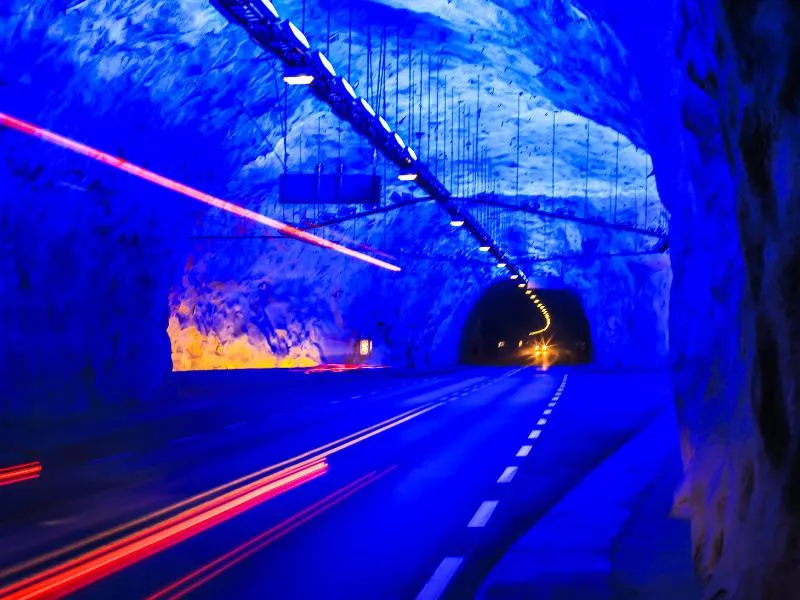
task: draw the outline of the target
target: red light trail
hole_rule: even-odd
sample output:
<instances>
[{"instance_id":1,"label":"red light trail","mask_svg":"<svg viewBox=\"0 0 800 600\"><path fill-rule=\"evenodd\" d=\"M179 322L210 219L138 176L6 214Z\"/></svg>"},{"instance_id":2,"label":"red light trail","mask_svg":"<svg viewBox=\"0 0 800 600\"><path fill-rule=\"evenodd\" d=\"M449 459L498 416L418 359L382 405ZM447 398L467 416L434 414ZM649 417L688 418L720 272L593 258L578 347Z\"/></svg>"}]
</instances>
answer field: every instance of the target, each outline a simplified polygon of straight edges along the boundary
<instances>
[{"instance_id":1,"label":"red light trail","mask_svg":"<svg viewBox=\"0 0 800 600\"><path fill-rule=\"evenodd\" d=\"M387 475L395 469L396 464L379 472L373 471L353 481L260 534L252 538L152 595L146 600L160 600L164 598L175 600L183 597L247 558L256 553L336 505L342 502L363 488Z\"/></svg>"},{"instance_id":2,"label":"red light trail","mask_svg":"<svg viewBox=\"0 0 800 600\"><path fill-rule=\"evenodd\" d=\"M13 484L28 480L34 479L40 476L42 469L41 464L37 461L27 463L3 468L0 468L0 486Z\"/></svg>"},{"instance_id":3,"label":"red light trail","mask_svg":"<svg viewBox=\"0 0 800 600\"><path fill-rule=\"evenodd\" d=\"M0 124L9 128L67 149L140 178L154 184L199 201L219 209L253 221L279 231L286 235L323 248L335 251L370 264L395 272L401 271L400 267L312 234L303 230L203 192L133 164L127 161L9 115L0 112Z\"/></svg>"},{"instance_id":4,"label":"red light trail","mask_svg":"<svg viewBox=\"0 0 800 600\"><path fill-rule=\"evenodd\" d=\"M326 473L329 469L325 459L310 464L306 463L268 476L183 512L165 521L118 540L0 590L0 596L7 600L19 600L37 598L59 598L161 551L233 517L267 500L299 486Z\"/></svg>"}]
</instances>

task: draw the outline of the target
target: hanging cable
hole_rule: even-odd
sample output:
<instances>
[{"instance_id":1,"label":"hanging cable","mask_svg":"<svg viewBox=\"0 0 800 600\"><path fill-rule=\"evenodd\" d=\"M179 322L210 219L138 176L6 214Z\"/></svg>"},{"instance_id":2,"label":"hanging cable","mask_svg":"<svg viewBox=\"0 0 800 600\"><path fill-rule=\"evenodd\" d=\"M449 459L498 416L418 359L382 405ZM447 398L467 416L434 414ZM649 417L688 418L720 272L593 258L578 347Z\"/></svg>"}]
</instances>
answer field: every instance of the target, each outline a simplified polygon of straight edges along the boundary
<instances>
[{"instance_id":1,"label":"hanging cable","mask_svg":"<svg viewBox=\"0 0 800 600\"><path fill-rule=\"evenodd\" d=\"M431 97L432 93L431 88L431 76L432 54L429 53L428 59L427 88L427 140L427 147L426 154L428 163L431 162L430 154L431 146Z\"/></svg>"},{"instance_id":2,"label":"hanging cable","mask_svg":"<svg viewBox=\"0 0 800 600\"><path fill-rule=\"evenodd\" d=\"M349 10L348 25L348 81L352 81L352 74L351 70L352 64L352 36L353 32L352 23L352 18L353 14L352 3L348 3Z\"/></svg>"},{"instance_id":3,"label":"hanging cable","mask_svg":"<svg viewBox=\"0 0 800 600\"><path fill-rule=\"evenodd\" d=\"M589 180L590 158L590 121L587 117L586 124L586 150L585 185L584 214L584 218L588 218L588 184Z\"/></svg>"},{"instance_id":4,"label":"hanging cable","mask_svg":"<svg viewBox=\"0 0 800 600\"><path fill-rule=\"evenodd\" d=\"M399 79L400 75L400 29L398 25L396 29L396 47L395 92L395 112L394 123L396 128L399 127L399 103L400 81Z\"/></svg>"},{"instance_id":5,"label":"hanging cable","mask_svg":"<svg viewBox=\"0 0 800 600\"><path fill-rule=\"evenodd\" d=\"M520 111L522 92L519 92L518 96L517 105L516 134L516 162L515 166L516 170L515 189L515 203L519 206L519 178L520 156Z\"/></svg>"},{"instance_id":6,"label":"hanging cable","mask_svg":"<svg viewBox=\"0 0 800 600\"><path fill-rule=\"evenodd\" d=\"M620 135L619 131L617 132L616 147L615 179L614 204L614 214L613 218L615 225L617 222L618 194L619 170L619 157Z\"/></svg>"},{"instance_id":7,"label":"hanging cable","mask_svg":"<svg viewBox=\"0 0 800 600\"><path fill-rule=\"evenodd\" d=\"M329 59L333 58L330 55L331 33L331 0L327 0L327 25L326 48L326 55Z\"/></svg>"}]
</instances>

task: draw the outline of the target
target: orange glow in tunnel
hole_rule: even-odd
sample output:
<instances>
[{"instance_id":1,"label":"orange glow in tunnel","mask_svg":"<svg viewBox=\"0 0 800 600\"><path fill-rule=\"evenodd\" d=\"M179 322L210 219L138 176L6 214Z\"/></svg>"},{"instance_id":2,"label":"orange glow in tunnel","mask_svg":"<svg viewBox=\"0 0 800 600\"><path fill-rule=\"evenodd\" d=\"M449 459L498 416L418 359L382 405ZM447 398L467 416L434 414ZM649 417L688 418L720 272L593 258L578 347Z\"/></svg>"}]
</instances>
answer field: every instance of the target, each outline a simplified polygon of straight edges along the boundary
<instances>
[{"instance_id":1,"label":"orange glow in tunnel","mask_svg":"<svg viewBox=\"0 0 800 600\"><path fill-rule=\"evenodd\" d=\"M7 127L67 149L150 182L230 213L243 217L276 230L286 235L351 257L388 270L397 272L401 270L398 266L317 236L285 223L226 201L188 186L133 164L127 161L60 135L4 113L0 112L0 124Z\"/></svg>"}]
</instances>

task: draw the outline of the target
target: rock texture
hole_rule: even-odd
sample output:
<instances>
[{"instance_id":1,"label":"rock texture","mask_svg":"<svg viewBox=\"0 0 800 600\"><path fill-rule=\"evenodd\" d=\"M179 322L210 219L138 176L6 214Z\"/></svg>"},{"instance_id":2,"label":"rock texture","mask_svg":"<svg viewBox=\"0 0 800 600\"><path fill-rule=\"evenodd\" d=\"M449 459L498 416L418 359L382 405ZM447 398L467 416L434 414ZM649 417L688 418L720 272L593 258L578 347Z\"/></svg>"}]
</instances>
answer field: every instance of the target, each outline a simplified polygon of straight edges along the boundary
<instances>
[{"instance_id":1,"label":"rock texture","mask_svg":"<svg viewBox=\"0 0 800 600\"><path fill-rule=\"evenodd\" d=\"M670 242L674 282L672 289L670 346L674 357L675 384L686 475L675 510L692 519L695 565L705 582L708 598L795 598L800 585L797 558L797 374L800 370L797 353L797 114L797 32L799 17L795 3L778 1L706 2L650 2L642 7L652 18L640 20L597 1L591 14L606 21L626 48L646 107L642 117L645 140L659 174L659 189L672 214Z\"/></svg>"}]
</instances>

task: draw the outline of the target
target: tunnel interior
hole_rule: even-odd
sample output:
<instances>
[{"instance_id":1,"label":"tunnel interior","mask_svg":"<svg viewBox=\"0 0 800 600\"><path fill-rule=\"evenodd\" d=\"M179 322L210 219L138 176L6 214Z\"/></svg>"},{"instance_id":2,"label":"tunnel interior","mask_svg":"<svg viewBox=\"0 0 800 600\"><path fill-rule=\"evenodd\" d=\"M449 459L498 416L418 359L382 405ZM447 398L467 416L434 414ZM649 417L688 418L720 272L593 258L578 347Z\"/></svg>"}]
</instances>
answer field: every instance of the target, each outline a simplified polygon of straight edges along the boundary
<instances>
[{"instance_id":1,"label":"tunnel interior","mask_svg":"<svg viewBox=\"0 0 800 600\"><path fill-rule=\"evenodd\" d=\"M462 364L479 365L584 364L592 361L592 343L589 323L580 299L573 291L565 289L543 289L536 292L539 298L548 309L553 320L550 326L545 332L535 333L546 325L541 313L514 281L501 281L490 286L479 299L468 315L463 330L460 345L460 360Z\"/></svg>"}]
</instances>

